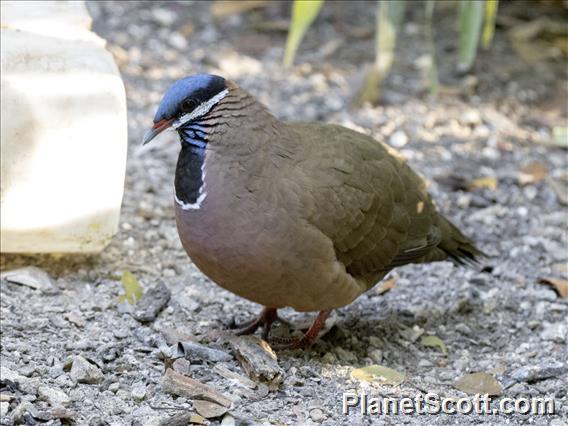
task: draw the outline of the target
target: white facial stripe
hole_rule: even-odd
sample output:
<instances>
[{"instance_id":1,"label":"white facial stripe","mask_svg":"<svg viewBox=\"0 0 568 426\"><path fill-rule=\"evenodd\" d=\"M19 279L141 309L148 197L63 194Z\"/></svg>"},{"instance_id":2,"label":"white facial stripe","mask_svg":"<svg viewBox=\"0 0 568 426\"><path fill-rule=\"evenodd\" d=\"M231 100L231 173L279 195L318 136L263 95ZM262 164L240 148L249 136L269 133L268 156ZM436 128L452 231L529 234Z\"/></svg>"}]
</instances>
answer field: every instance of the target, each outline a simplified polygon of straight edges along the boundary
<instances>
[{"instance_id":1,"label":"white facial stripe","mask_svg":"<svg viewBox=\"0 0 568 426\"><path fill-rule=\"evenodd\" d=\"M215 105L227 95L229 91L228 89L225 89L207 101L203 103L194 109L191 113L187 113L183 115L172 123L172 128L176 129L188 122L193 120L204 115Z\"/></svg>"}]
</instances>

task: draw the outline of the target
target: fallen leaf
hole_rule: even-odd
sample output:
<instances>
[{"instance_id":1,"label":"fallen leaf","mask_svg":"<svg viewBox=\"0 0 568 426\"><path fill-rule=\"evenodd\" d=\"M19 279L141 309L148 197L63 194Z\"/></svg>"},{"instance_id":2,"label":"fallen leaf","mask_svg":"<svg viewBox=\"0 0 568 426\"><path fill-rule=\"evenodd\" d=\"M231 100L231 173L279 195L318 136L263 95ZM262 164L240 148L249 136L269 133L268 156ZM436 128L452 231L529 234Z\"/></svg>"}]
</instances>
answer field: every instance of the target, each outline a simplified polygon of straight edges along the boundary
<instances>
[{"instance_id":1,"label":"fallen leaf","mask_svg":"<svg viewBox=\"0 0 568 426\"><path fill-rule=\"evenodd\" d=\"M467 187L469 191L472 191L478 189L486 188L492 190L496 190L497 186L497 179L494 177L487 176L472 180L472 181L468 182Z\"/></svg>"},{"instance_id":2,"label":"fallen leaf","mask_svg":"<svg viewBox=\"0 0 568 426\"><path fill-rule=\"evenodd\" d=\"M553 288L560 297L565 299L568 298L568 280L556 278L547 277L539 279L539 283L553 287Z\"/></svg>"},{"instance_id":3,"label":"fallen leaf","mask_svg":"<svg viewBox=\"0 0 568 426\"><path fill-rule=\"evenodd\" d=\"M426 336L423 336L421 340L421 344L428 347L435 347L439 348L444 355L448 355L448 351L446 346L444 342L438 337L434 335L430 335Z\"/></svg>"},{"instance_id":4,"label":"fallen leaf","mask_svg":"<svg viewBox=\"0 0 568 426\"><path fill-rule=\"evenodd\" d=\"M534 183L538 182L542 180L546 177L548 173L548 169L546 165L542 163L538 162L531 162L524 165L520 168L520 172L518 178L519 183L524 186L525 185Z\"/></svg>"},{"instance_id":5,"label":"fallen leaf","mask_svg":"<svg viewBox=\"0 0 568 426\"><path fill-rule=\"evenodd\" d=\"M385 294L391 290L396 287L397 281L398 281L400 277L398 275L394 275L393 277L385 281L383 281L377 290L377 294L381 295Z\"/></svg>"},{"instance_id":6,"label":"fallen leaf","mask_svg":"<svg viewBox=\"0 0 568 426\"><path fill-rule=\"evenodd\" d=\"M351 376L356 379L369 382L373 382L388 385L399 385L405 380L405 373L400 373L390 368L379 365L372 365L369 366L353 370Z\"/></svg>"},{"instance_id":7,"label":"fallen leaf","mask_svg":"<svg viewBox=\"0 0 568 426\"><path fill-rule=\"evenodd\" d=\"M215 0L211 6L211 11L214 17L218 19L238 14L262 7L267 6L269 2L266 0L247 0L235 1Z\"/></svg>"},{"instance_id":8,"label":"fallen leaf","mask_svg":"<svg viewBox=\"0 0 568 426\"><path fill-rule=\"evenodd\" d=\"M207 419L217 418L223 416L228 410L228 408L224 406L208 401L195 399L193 402L193 405L196 411L202 416Z\"/></svg>"},{"instance_id":9,"label":"fallen leaf","mask_svg":"<svg viewBox=\"0 0 568 426\"><path fill-rule=\"evenodd\" d=\"M468 374L455 381L454 386L458 389L469 394L487 394L490 396L497 396L502 395L503 390L501 384L490 374L483 372L476 373Z\"/></svg>"},{"instance_id":10,"label":"fallen leaf","mask_svg":"<svg viewBox=\"0 0 568 426\"><path fill-rule=\"evenodd\" d=\"M120 303L127 302L133 305L140 299L143 293L143 289L142 287L134 275L129 271L124 271L121 280L125 293L119 296Z\"/></svg>"}]
</instances>

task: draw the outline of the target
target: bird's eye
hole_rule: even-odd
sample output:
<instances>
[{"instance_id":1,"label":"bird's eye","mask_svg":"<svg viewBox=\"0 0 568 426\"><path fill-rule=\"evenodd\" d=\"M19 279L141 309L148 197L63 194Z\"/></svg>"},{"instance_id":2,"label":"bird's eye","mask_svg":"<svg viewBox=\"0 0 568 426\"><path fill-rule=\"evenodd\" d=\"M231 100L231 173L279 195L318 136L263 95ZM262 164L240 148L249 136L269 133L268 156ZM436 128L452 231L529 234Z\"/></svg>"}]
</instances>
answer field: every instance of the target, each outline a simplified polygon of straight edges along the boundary
<instances>
[{"instance_id":1,"label":"bird's eye","mask_svg":"<svg viewBox=\"0 0 568 426\"><path fill-rule=\"evenodd\" d=\"M193 99L188 99L190 100L185 100L182 104L181 108L184 113L188 113L192 111L196 108L197 104L197 102Z\"/></svg>"}]
</instances>

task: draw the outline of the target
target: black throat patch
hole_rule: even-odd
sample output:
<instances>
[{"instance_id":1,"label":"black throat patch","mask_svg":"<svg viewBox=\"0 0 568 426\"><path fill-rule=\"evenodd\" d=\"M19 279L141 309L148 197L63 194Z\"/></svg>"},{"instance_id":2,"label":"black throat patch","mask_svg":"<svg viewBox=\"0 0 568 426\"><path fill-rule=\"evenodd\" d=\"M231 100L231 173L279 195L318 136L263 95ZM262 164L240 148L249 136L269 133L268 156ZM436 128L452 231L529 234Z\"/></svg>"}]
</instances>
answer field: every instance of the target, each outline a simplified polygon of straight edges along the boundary
<instances>
[{"instance_id":1,"label":"black throat patch","mask_svg":"<svg viewBox=\"0 0 568 426\"><path fill-rule=\"evenodd\" d=\"M198 146L182 141L181 148L178 158L175 176L175 190L176 198L179 202L190 205L196 203L203 192L203 172L202 168L205 160L206 144L202 147Z\"/></svg>"}]
</instances>

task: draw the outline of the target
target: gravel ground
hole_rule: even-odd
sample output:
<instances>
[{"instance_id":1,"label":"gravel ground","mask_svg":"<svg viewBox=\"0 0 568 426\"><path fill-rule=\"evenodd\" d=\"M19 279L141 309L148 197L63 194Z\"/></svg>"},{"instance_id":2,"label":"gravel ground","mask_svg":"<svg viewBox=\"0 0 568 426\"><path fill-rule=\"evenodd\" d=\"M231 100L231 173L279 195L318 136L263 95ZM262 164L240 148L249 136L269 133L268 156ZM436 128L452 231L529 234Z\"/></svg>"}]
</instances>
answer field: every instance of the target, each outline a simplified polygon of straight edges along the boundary
<instances>
[{"instance_id":1,"label":"gravel ground","mask_svg":"<svg viewBox=\"0 0 568 426\"><path fill-rule=\"evenodd\" d=\"M506 416L381 416L384 424L566 424L568 417L568 304L549 287L538 283L541 277L567 278L566 151L552 143L552 128L566 122L566 59L527 64L514 53L503 27L517 19L557 12L515 3L503 6L503 21L491 51L481 52L474 77L454 75L456 33L438 31L437 42L442 94L436 101L425 94L420 65L424 50L420 8L413 8L403 29L394 70L386 85L383 105L350 111L349 102L366 63L372 61L373 3L329 3L300 48L297 64L290 72L280 68L286 34L278 29L289 8L284 3L215 23L206 2L167 3L90 2L95 31L107 40L125 80L129 109L129 155L120 232L100 256L2 256L2 271L34 265L50 274L24 286L1 280L1 424L69 423L97 425L171 425L202 421L195 411L211 418L211 424L366 424L379 419L341 413L342 393L353 389L377 396L414 396L428 392L459 398L466 396L453 382L468 373L483 372L493 375L503 387L503 397L549 396L557 400L555 416L510 415ZM462 227L492 257L471 270L444 263L399 267L395 288L383 294L373 289L352 305L338 311L334 326L309 352L289 351L276 353L283 380L279 387L250 382L226 330L232 320L242 321L260 308L217 287L194 267L181 248L173 220L172 181L178 146L174 132L142 149L139 142L165 89L176 78L207 70L238 81L282 119L336 122L366 132L400 150L427 180L440 209ZM168 369L207 384L233 401L229 410L205 404L161 381L172 360L167 348L179 342L199 342L206 347L192 347ZM123 290L119 278L124 270L131 271L161 306L131 306L118 300ZM401 385L362 382L351 377L352 369L379 363L406 375ZM453 29L454 12L444 7L437 14L437 27ZM422 336L435 335L445 343L448 354L422 344ZM310 316L284 312L289 319L304 320Z\"/></svg>"}]
</instances>

